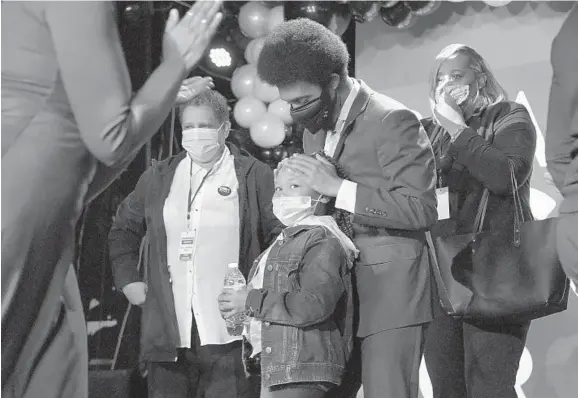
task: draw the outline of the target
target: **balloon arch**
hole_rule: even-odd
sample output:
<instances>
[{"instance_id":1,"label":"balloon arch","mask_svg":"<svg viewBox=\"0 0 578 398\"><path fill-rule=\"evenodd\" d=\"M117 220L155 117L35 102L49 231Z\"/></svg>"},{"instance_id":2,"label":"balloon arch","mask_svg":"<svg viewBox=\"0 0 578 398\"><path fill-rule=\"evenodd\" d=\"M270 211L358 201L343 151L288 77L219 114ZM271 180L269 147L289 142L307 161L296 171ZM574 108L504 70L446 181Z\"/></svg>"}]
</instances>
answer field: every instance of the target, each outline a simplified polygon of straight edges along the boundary
<instances>
[{"instance_id":1,"label":"balloon arch","mask_svg":"<svg viewBox=\"0 0 578 398\"><path fill-rule=\"evenodd\" d=\"M260 80L256 71L256 64L264 42L264 36L273 28L284 21L304 17L317 21L327 27L340 36L344 34L351 22L360 23L370 21L379 16L385 24L400 29L407 29L414 25L417 19L434 13L440 5L440 1L247 1L226 1L224 5L224 25L200 67L205 73L230 82L230 90L234 97L231 101L233 112L234 129L230 138L263 161L273 166L279 161L293 153L302 151L302 129L292 123L289 104L279 98L278 89ZM485 2L494 7L505 5L510 1L490 0Z\"/></svg>"},{"instance_id":2,"label":"balloon arch","mask_svg":"<svg viewBox=\"0 0 578 398\"><path fill-rule=\"evenodd\" d=\"M264 42L264 36L273 28L284 21L304 17L317 21L327 27L340 36L344 34L352 22L363 23L380 16L384 23L398 29L409 29L420 18L435 12L440 5L439 1L239 1L228 1L223 3L224 13L223 25L199 67L203 73L210 75L227 84L226 91L230 93L234 127L230 137L237 144L251 152L259 159L273 166L279 161L293 153L302 151L302 129L292 123L289 104L279 98L278 89L260 80L256 71L256 64ZM507 1L487 1L493 6L504 5ZM190 2L175 2L187 7Z\"/></svg>"}]
</instances>

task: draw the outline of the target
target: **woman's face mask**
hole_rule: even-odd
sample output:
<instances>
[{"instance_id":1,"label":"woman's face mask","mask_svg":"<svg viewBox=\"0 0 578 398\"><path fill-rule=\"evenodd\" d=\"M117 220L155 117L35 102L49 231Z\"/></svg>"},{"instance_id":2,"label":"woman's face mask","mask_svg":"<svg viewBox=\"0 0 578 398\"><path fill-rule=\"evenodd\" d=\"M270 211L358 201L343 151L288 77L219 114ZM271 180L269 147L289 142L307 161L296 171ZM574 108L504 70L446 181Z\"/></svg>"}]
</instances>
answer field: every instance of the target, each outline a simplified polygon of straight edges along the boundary
<instances>
[{"instance_id":1,"label":"woman's face mask","mask_svg":"<svg viewBox=\"0 0 578 398\"><path fill-rule=\"evenodd\" d=\"M470 98L471 88L471 84L453 84L449 83L445 84L441 83L436 90L436 102L439 102L444 94L448 95L455 101L457 105L461 106Z\"/></svg>"},{"instance_id":2,"label":"woman's face mask","mask_svg":"<svg viewBox=\"0 0 578 398\"><path fill-rule=\"evenodd\" d=\"M437 85L435 93L435 101L439 102L444 94L449 95L463 110L477 100L478 94L478 87L476 71L470 67L472 61L464 54L460 54L447 60L440 66L437 77Z\"/></svg>"},{"instance_id":3,"label":"woman's face mask","mask_svg":"<svg viewBox=\"0 0 578 398\"><path fill-rule=\"evenodd\" d=\"M335 107L335 102L337 98L336 93L332 99L327 89L323 89L319 97L297 107L291 107L290 113L294 121L307 129L310 133L314 134L323 129L325 130L333 128L332 124L333 120L333 114Z\"/></svg>"},{"instance_id":4,"label":"woman's face mask","mask_svg":"<svg viewBox=\"0 0 578 398\"><path fill-rule=\"evenodd\" d=\"M455 101L457 105L462 105L469 98L470 92L470 85L458 85L456 86L452 86L445 90L448 95Z\"/></svg>"},{"instance_id":5,"label":"woman's face mask","mask_svg":"<svg viewBox=\"0 0 578 398\"><path fill-rule=\"evenodd\" d=\"M213 128L187 128L182 131L182 145L194 162L199 163L207 163L213 160L220 155L220 151L224 144L224 140L221 139L222 134L221 130L223 126L221 126L217 129Z\"/></svg>"}]
</instances>

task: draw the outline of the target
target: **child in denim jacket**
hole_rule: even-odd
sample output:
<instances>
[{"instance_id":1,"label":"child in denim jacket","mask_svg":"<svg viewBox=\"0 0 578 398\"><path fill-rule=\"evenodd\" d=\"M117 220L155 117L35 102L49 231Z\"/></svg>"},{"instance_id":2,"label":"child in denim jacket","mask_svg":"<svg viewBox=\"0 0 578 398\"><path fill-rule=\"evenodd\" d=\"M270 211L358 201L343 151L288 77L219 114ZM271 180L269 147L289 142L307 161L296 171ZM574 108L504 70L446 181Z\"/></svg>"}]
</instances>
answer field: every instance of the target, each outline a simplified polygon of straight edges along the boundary
<instances>
[{"instance_id":1,"label":"child in denim jacket","mask_svg":"<svg viewBox=\"0 0 578 398\"><path fill-rule=\"evenodd\" d=\"M249 318L244 334L248 342L244 358L247 371L254 374L260 370L262 378L261 398L322 398L331 387L340 384L353 343L353 313L351 269L358 252L351 240L352 230L348 213L334 208L334 203L309 187L299 185L293 173L281 163L275 174L274 213L286 227L274 242L255 262L249 276L248 289L239 291L225 289L219 298L219 306L224 318L246 311Z\"/></svg>"}]
</instances>

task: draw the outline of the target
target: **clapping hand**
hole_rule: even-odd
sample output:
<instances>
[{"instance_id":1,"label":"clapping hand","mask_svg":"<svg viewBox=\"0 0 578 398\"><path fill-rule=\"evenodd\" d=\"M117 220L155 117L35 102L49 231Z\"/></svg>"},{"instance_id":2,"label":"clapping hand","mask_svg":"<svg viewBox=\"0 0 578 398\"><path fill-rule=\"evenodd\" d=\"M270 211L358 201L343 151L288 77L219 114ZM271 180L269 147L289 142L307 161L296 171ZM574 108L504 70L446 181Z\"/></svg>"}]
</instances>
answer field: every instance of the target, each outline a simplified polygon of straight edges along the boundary
<instances>
[{"instance_id":1,"label":"clapping hand","mask_svg":"<svg viewBox=\"0 0 578 398\"><path fill-rule=\"evenodd\" d=\"M163 39L163 60L180 57L184 63L187 71L191 71L204 54L207 47L211 41L222 19L222 15L219 11L223 0L215 0L211 1L197 1L193 5L180 20L178 10L172 9L169 14L166 24Z\"/></svg>"},{"instance_id":2,"label":"clapping hand","mask_svg":"<svg viewBox=\"0 0 578 398\"><path fill-rule=\"evenodd\" d=\"M176 101L176 105L184 104L188 102L195 97L205 91L214 89L214 85L213 81L211 77L204 77L194 76L183 81L177 95Z\"/></svg>"}]
</instances>

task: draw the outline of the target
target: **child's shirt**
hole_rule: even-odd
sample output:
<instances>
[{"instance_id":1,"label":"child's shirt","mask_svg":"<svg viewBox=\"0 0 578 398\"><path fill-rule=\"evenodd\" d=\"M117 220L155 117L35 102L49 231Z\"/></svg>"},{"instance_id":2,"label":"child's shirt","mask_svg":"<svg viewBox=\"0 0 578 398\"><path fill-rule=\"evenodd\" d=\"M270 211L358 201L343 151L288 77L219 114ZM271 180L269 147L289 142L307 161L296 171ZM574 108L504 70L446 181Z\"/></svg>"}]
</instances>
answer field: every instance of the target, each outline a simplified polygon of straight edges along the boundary
<instances>
[{"instance_id":1,"label":"child's shirt","mask_svg":"<svg viewBox=\"0 0 578 398\"><path fill-rule=\"evenodd\" d=\"M262 338L261 333L261 321L255 318L250 317L244 329L243 334L249 341L253 348L251 357L254 357L261 352L262 348L261 341ZM251 289L263 289L264 271L269 252L274 245L274 241L266 250L261 257L257 266L258 268L253 277L249 283ZM280 239L281 235L280 233L276 240Z\"/></svg>"}]
</instances>

